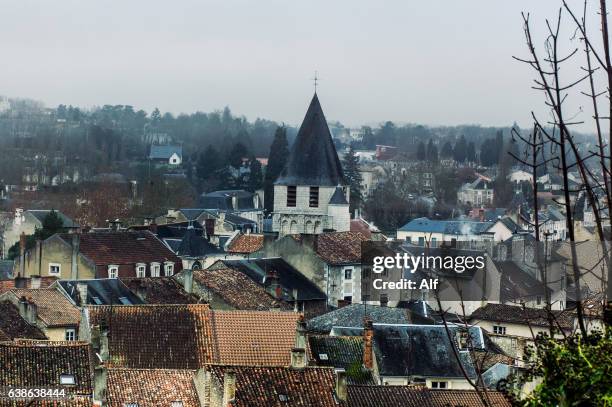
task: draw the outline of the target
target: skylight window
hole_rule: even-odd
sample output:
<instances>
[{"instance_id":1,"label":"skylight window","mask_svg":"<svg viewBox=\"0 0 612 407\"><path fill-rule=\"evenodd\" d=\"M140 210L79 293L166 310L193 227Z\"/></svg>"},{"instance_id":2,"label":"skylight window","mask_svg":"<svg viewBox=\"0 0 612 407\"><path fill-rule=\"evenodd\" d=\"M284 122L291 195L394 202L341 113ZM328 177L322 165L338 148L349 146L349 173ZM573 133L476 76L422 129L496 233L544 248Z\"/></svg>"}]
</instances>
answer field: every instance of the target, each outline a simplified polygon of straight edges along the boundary
<instances>
[{"instance_id":1,"label":"skylight window","mask_svg":"<svg viewBox=\"0 0 612 407\"><path fill-rule=\"evenodd\" d=\"M326 353L323 353L319 354L319 359L322 360L327 360L329 359L327 354Z\"/></svg>"},{"instance_id":2,"label":"skylight window","mask_svg":"<svg viewBox=\"0 0 612 407\"><path fill-rule=\"evenodd\" d=\"M120 304L127 305L132 305L132 302L126 297L119 297L118 300L122 303Z\"/></svg>"},{"instance_id":3,"label":"skylight window","mask_svg":"<svg viewBox=\"0 0 612 407\"><path fill-rule=\"evenodd\" d=\"M61 374L60 377L60 384L63 385L75 385L76 383L75 376L71 374Z\"/></svg>"},{"instance_id":4,"label":"skylight window","mask_svg":"<svg viewBox=\"0 0 612 407\"><path fill-rule=\"evenodd\" d=\"M183 407L184 405L182 401L174 401L171 403L171 407Z\"/></svg>"},{"instance_id":5,"label":"skylight window","mask_svg":"<svg viewBox=\"0 0 612 407\"><path fill-rule=\"evenodd\" d=\"M283 402L287 402L289 399L287 395L283 394L279 394L279 400Z\"/></svg>"}]
</instances>

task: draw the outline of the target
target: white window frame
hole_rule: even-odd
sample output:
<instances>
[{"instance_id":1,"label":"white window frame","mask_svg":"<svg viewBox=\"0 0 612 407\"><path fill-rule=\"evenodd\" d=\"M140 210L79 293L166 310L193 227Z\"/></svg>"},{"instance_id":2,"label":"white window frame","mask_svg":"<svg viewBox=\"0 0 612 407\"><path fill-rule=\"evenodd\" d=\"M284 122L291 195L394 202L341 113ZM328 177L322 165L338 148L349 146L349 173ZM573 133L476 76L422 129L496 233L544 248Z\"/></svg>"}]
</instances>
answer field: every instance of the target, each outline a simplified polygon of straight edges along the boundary
<instances>
[{"instance_id":1,"label":"white window frame","mask_svg":"<svg viewBox=\"0 0 612 407\"><path fill-rule=\"evenodd\" d=\"M72 328L67 328L65 331L65 340L68 341L76 341L77 339L76 329Z\"/></svg>"},{"instance_id":2,"label":"white window frame","mask_svg":"<svg viewBox=\"0 0 612 407\"><path fill-rule=\"evenodd\" d=\"M344 275L343 277L344 281L352 281L353 279L354 268L352 267L347 267L343 269ZM349 275L349 277L347 277L347 276L347 271Z\"/></svg>"},{"instance_id":3,"label":"white window frame","mask_svg":"<svg viewBox=\"0 0 612 407\"><path fill-rule=\"evenodd\" d=\"M49 269L48 274L51 276L61 276L61 264L59 263L49 263ZM58 272L53 272L51 271L53 267L57 267Z\"/></svg>"},{"instance_id":4,"label":"white window frame","mask_svg":"<svg viewBox=\"0 0 612 407\"><path fill-rule=\"evenodd\" d=\"M108 277L111 278L115 279L118 278L119 268L119 266L117 265L108 265Z\"/></svg>"},{"instance_id":5,"label":"white window frame","mask_svg":"<svg viewBox=\"0 0 612 407\"><path fill-rule=\"evenodd\" d=\"M431 388L434 389L448 389L448 382L446 381L432 381L431 384Z\"/></svg>"},{"instance_id":6,"label":"white window frame","mask_svg":"<svg viewBox=\"0 0 612 407\"><path fill-rule=\"evenodd\" d=\"M172 262L164 262L164 275L167 277L173 276L174 274L174 263Z\"/></svg>"},{"instance_id":7,"label":"white window frame","mask_svg":"<svg viewBox=\"0 0 612 407\"><path fill-rule=\"evenodd\" d=\"M506 333L507 331L505 326L497 325L493 325L493 333L495 334L502 335L506 335Z\"/></svg>"},{"instance_id":8,"label":"white window frame","mask_svg":"<svg viewBox=\"0 0 612 407\"><path fill-rule=\"evenodd\" d=\"M151 277L160 277L160 263L156 262L152 262L150 266L151 270Z\"/></svg>"},{"instance_id":9,"label":"white window frame","mask_svg":"<svg viewBox=\"0 0 612 407\"><path fill-rule=\"evenodd\" d=\"M146 277L146 264L144 263L137 263L135 267L136 271L136 277L138 278L142 278Z\"/></svg>"}]
</instances>

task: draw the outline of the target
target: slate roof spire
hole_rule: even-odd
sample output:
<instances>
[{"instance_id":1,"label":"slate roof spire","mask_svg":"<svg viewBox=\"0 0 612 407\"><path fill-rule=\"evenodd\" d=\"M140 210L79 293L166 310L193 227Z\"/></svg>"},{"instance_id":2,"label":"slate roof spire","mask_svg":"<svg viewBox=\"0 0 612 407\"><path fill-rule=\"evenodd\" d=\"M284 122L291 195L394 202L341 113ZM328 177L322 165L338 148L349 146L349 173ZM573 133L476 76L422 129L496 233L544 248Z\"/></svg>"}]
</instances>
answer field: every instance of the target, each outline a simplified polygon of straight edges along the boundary
<instances>
[{"instance_id":1,"label":"slate roof spire","mask_svg":"<svg viewBox=\"0 0 612 407\"><path fill-rule=\"evenodd\" d=\"M323 112L316 92L313 97L292 147L289 159L276 184L283 185L296 185L329 186L345 185L341 164L339 159Z\"/></svg>"}]
</instances>

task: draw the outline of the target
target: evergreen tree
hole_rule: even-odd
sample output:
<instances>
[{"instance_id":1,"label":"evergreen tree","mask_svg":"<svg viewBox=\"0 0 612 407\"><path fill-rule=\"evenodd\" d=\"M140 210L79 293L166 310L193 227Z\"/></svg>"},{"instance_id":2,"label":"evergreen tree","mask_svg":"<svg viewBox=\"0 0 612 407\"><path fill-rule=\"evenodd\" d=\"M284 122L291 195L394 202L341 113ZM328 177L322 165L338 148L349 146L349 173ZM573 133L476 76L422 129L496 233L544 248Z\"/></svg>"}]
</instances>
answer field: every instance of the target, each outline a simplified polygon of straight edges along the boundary
<instances>
[{"instance_id":1,"label":"evergreen tree","mask_svg":"<svg viewBox=\"0 0 612 407\"><path fill-rule=\"evenodd\" d=\"M263 184L263 175L262 166L260 162L253 156L250 160L250 171L248 181L248 191L254 192L261 188Z\"/></svg>"},{"instance_id":2,"label":"evergreen tree","mask_svg":"<svg viewBox=\"0 0 612 407\"><path fill-rule=\"evenodd\" d=\"M273 198L274 191L273 187L274 183L286 165L289 154L289 151L286 128L284 126L276 128L274 139L271 145L268 160L268 165L265 172L264 185L264 206L267 212L271 212L273 209Z\"/></svg>"},{"instance_id":3,"label":"evergreen tree","mask_svg":"<svg viewBox=\"0 0 612 407\"><path fill-rule=\"evenodd\" d=\"M350 188L350 211L352 215L355 209L357 209L361 207L363 199L362 188L362 177L359 171L359 160L352 146L351 146L348 151L344 156L342 164L345 179Z\"/></svg>"},{"instance_id":4,"label":"evergreen tree","mask_svg":"<svg viewBox=\"0 0 612 407\"><path fill-rule=\"evenodd\" d=\"M419 142L417 149L417 159L420 161L424 161L426 158L426 153L425 146L423 142Z\"/></svg>"},{"instance_id":5,"label":"evergreen tree","mask_svg":"<svg viewBox=\"0 0 612 407\"><path fill-rule=\"evenodd\" d=\"M464 135L462 135L459 140L456 144L453 153L453 158L458 162L464 162L467 158L467 143Z\"/></svg>"},{"instance_id":6,"label":"evergreen tree","mask_svg":"<svg viewBox=\"0 0 612 407\"><path fill-rule=\"evenodd\" d=\"M470 142L467 147L467 149L466 158L468 162L472 163L476 162L476 150L474 142Z\"/></svg>"},{"instance_id":7,"label":"evergreen tree","mask_svg":"<svg viewBox=\"0 0 612 407\"><path fill-rule=\"evenodd\" d=\"M202 180L206 179L210 177L218 170L220 166L219 159L219 155L216 149L210 144L199 156L196 167L196 174L198 178Z\"/></svg>"},{"instance_id":8,"label":"evergreen tree","mask_svg":"<svg viewBox=\"0 0 612 407\"><path fill-rule=\"evenodd\" d=\"M448 141L446 141L443 146L441 152L441 157L446 158L452 158L453 156L453 148L450 142Z\"/></svg>"},{"instance_id":9,"label":"evergreen tree","mask_svg":"<svg viewBox=\"0 0 612 407\"><path fill-rule=\"evenodd\" d=\"M151 114L151 123L153 126L157 126L160 124L161 120L161 114L157 106Z\"/></svg>"},{"instance_id":10,"label":"evergreen tree","mask_svg":"<svg viewBox=\"0 0 612 407\"><path fill-rule=\"evenodd\" d=\"M238 169L242 166L243 158L247 157L248 152L246 147L241 142L237 142L232 148L229 152L227 158L227 162L233 167Z\"/></svg>"},{"instance_id":11,"label":"evergreen tree","mask_svg":"<svg viewBox=\"0 0 612 407\"><path fill-rule=\"evenodd\" d=\"M427 160L432 163L434 163L438 162L438 150L436 146L431 139L430 139L427 146Z\"/></svg>"}]
</instances>

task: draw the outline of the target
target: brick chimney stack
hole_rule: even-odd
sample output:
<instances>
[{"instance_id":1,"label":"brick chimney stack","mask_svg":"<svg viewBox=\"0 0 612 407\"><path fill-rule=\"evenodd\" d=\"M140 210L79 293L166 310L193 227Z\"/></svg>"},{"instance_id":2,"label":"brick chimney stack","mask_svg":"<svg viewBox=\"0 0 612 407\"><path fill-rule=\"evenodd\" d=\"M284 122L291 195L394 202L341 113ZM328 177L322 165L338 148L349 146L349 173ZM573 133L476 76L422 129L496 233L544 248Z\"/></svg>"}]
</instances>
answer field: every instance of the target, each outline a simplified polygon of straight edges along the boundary
<instances>
[{"instance_id":1,"label":"brick chimney stack","mask_svg":"<svg viewBox=\"0 0 612 407\"><path fill-rule=\"evenodd\" d=\"M236 387L236 373L232 370L227 370L224 372L223 383L223 407L227 407L232 405L235 399Z\"/></svg>"},{"instance_id":2,"label":"brick chimney stack","mask_svg":"<svg viewBox=\"0 0 612 407\"><path fill-rule=\"evenodd\" d=\"M373 369L373 324L370 318L366 317L364 320L363 343L364 348L363 359L363 366L367 369Z\"/></svg>"},{"instance_id":3,"label":"brick chimney stack","mask_svg":"<svg viewBox=\"0 0 612 407\"><path fill-rule=\"evenodd\" d=\"M20 252L20 265L19 276L21 277L25 277L25 262L26 240L26 236L24 232L22 232L20 236L19 244Z\"/></svg>"},{"instance_id":4,"label":"brick chimney stack","mask_svg":"<svg viewBox=\"0 0 612 407\"><path fill-rule=\"evenodd\" d=\"M307 333L306 324L302 314L298 319L296 323L296 330L295 345L291 352L291 367L299 369L306 367L308 363L308 359L306 351L307 342L307 338L306 331Z\"/></svg>"}]
</instances>

